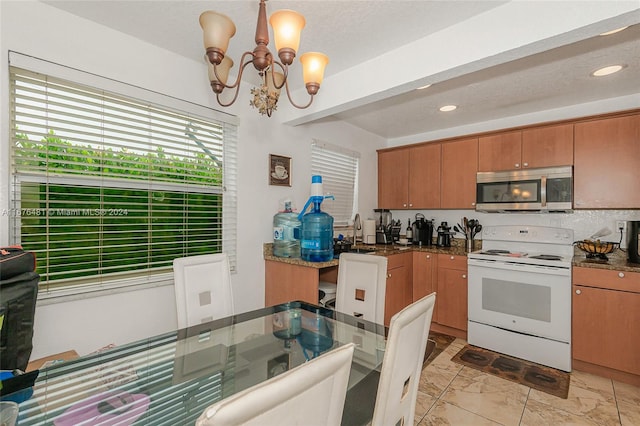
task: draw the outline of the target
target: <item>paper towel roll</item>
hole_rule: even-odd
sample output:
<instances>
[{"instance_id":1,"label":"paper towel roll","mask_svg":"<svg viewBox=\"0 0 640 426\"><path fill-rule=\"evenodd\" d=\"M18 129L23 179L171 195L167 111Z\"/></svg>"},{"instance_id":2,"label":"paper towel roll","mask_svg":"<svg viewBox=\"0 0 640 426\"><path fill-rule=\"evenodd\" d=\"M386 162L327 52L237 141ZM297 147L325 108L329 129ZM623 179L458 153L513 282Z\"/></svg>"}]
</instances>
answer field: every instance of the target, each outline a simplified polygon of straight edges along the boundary
<instances>
[{"instance_id":1,"label":"paper towel roll","mask_svg":"<svg viewBox=\"0 0 640 426\"><path fill-rule=\"evenodd\" d=\"M376 221L372 219L368 219L364 221L363 228L363 244L376 244Z\"/></svg>"}]
</instances>

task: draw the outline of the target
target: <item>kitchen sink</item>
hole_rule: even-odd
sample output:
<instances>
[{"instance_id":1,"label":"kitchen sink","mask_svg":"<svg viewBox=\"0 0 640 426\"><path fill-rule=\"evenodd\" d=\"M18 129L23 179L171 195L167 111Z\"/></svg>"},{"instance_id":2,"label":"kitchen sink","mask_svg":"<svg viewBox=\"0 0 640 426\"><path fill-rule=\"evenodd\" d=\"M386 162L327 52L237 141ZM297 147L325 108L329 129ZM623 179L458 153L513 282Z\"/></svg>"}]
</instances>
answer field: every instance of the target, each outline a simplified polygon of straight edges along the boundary
<instances>
[{"instance_id":1,"label":"kitchen sink","mask_svg":"<svg viewBox=\"0 0 640 426\"><path fill-rule=\"evenodd\" d=\"M372 247L373 248L358 247L356 248L350 248L348 252L353 253L373 253L377 251L377 249Z\"/></svg>"}]
</instances>

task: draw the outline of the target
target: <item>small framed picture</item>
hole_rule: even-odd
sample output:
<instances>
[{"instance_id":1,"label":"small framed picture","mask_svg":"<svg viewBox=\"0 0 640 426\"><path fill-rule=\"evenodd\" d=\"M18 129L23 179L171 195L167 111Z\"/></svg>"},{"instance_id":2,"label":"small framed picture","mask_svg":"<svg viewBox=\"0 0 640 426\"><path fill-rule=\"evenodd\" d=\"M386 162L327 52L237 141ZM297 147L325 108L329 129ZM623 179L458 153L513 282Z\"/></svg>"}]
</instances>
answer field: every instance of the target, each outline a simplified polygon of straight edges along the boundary
<instances>
[{"instance_id":1,"label":"small framed picture","mask_svg":"<svg viewBox=\"0 0 640 426\"><path fill-rule=\"evenodd\" d=\"M286 186L291 186L291 157L269 154L269 185Z\"/></svg>"}]
</instances>

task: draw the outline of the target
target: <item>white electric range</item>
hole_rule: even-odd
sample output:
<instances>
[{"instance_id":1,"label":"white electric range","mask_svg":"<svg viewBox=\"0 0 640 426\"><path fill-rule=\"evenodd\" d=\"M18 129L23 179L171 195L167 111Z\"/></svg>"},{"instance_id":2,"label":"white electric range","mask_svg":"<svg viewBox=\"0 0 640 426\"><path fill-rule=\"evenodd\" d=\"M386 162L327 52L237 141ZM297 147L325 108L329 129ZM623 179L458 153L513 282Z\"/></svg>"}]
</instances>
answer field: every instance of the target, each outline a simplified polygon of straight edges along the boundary
<instances>
[{"instance_id":1,"label":"white electric range","mask_svg":"<svg viewBox=\"0 0 640 426\"><path fill-rule=\"evenodd\" d=\"M468 340L470 344L571 372L571 265L573 253L573 230L560 228L533 226L510 226L488 226L483 229L483 250L468 253Z\"/></svg>"}]
</instances>

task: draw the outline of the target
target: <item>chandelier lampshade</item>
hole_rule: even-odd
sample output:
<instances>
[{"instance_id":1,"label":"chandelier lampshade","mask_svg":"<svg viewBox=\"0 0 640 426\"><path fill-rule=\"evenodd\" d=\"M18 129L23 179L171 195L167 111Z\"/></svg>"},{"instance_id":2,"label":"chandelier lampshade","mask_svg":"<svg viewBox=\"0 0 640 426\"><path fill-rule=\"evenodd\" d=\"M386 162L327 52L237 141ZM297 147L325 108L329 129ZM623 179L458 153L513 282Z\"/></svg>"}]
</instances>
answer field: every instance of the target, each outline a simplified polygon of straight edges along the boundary
<instances>
[{"instance_id":1,"label":"chandelier lampshade","mask_svg":"<svg viewBox=\"0 0 640 426\"><path fill-rule=\"evenodd\" d=\"M252 64L258 72L261 82L260 87L251 89L250 105L258 109L259 113L269 116L276 109L280 91L284 87L290 102L294 107L301 109L307 108L312 102L322 83L324 72L329 59L325 54L314 52L306 53L300 56L304 83L310 97L307 105L298 105L292 100L288 83L289 69L297 54L300 44L301 33L306 23L304 16L292 10L282 10L274 12L271 16L269 22L272 26L277 54L277 58L268 49L269 37L266 16L265 0L260 0L255 37L255 46L252 51L245 51L242 55L238 69L236 80L233 84L228 84L228 77L233 61L226 55L230 40L235 34L236 28L230 17L213 11L206 11L201 14L199 19L203 32L203 38L208 66L208 74L212 89L219 104L226 107L234 103L237 98L243 73L248 64ZM231 101L225 103L220 97L225 89L231 89L235 91Z\"/></svg>"}]
</instances>

